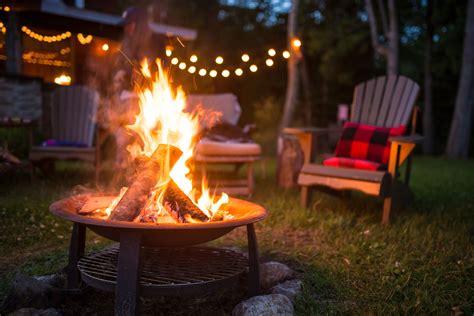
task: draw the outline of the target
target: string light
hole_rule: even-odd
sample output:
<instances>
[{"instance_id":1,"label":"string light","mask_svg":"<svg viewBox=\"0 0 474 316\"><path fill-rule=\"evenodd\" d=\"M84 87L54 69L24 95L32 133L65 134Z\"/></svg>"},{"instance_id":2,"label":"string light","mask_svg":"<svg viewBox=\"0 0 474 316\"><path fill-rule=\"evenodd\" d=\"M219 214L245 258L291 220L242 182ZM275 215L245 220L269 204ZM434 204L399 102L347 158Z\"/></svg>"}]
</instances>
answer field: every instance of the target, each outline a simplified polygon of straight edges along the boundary
<instances>
[{"instance_id":1,"label":"string light","mask_svg":"<svg viewBox=\"0 0 474 316\"><path fill-rule=\"evenodd\" d=\"M170 46L166 46L166 52L165 50L166 56L170 57L172 54L172 47Z\"/></svg>"},{"instance_id":2,"label":"string light","mask_svg":"<svg viewBox=\"0 0 474 316\"><path fill-rule=\"evenodd\" d=\"M229 70L226 69L222 71L222 76L227 78L227 76L228 78L230 74Z\"/></svg>"},{"instance_id":3,"label":"string light","mask_svg":"<svg viewBox=\"0 0 474 316\"><path fill-rule=\"evenodd\" d=\"M69 31L59 34L53 35L42 35L33 31L26 26L21 26L21 31L30 37L38 41L51 43L52 42L58 42L64 40L68 38L72 35Z\"/></svg>"},{"instance_id":4,"label":"string light","mask_svg":"<svg viewBox=\"0 0 474 316\"><path fill-rule=\"evenodd\" d=\"M90 44L93 38L93 36L89 34L90 35L85 36L81 33L78 33L77 36L78 41L83 45Z\"/></svg>"},{"instance_id":5,"label":"string light","mask_svg":"<svg viewBox=\"0 0 474 316\"><path fill-rule=\"evenodd\" d=\"M203 68L202 67L199 71L199 75L201 76L205 76L207 74L207 70Z\"/></svg>"},{"instance_id":6,"label":"string light","mask_svg":"<svg viewBox=\"0 0 474 316\"><path fill-rule=\"evenodd\" d=\"M221 56L218 56L215 60L216 63L218 64L222 64L224 60Z\"/></svg>"},{"instance_id":7,"label":"string light","mask_svg":"<svg viewBox=\"0 0 474 316\"><path fill-rule=\"evenodd\" d=\"M175 58L172 58L171 62L173 65L177 65L179 61L178 58L174 57Z\"/></svg>"},{"instance_id":8,"label":"string light","mask_svg":"<svg viewBox=\"0 0 474 316\"><path fill-rule=\"evenodd\" d=\"M250 67L250 71L252 72L256 72L258 69L258 67L254 64L253 63Z\"/></svg>"},{"instance_id":9,"label":"string light","mask_svg":"<svg viewBox=\"0 0 474 316\"><path fill-rule=\"evenodd\" d=\"M196 55L192 55L190 58L190 61L194 63L197 62L198 58Z\"/></svg>"},{"instance_id":10,"label":"string light","mask_svg":"<svg viewBox=\"0 0 474 316\"><path fill-rule=\"evenodd\" d=\"M191 65L188 69L188 72L192 74L195 73L196 69L196 67L192 66Z\"/></svg>"},{"instance_id":11,"label":"string light","mask_svg":"<svg viewBox=\"0 0 474 316\"><path fill-rule=\"evenodd\" d=\"M302 44L300 40L298 38L294 38L292 41L292 45L296 48L300 48Z\"/></svg>"},{"instance_id":12,"label":"string light","mask_svg":"<svg viewBox=\"0 0 474 316\"><path fill-rule=\"evenodd\" d=\"M109 45L106 43L105 42L102 46L102 50L104 51L108 51L109 49Z\"/></svg>"},{"instance_id":13,"label":"string light","mask_svg":"<svg viewBox=\"0 0 474 316\"><path fill-rule=\"evenodd\" d=\"M268 55L273 57L274 55L275 57L276 53L275 49L271 48L273 49L269 49L268 51Z\"/></svg>"},{"instance_id":14,"label":"string light","mask_svg":"<svg viewBox=\"0 0 474 316\"><path fill-rule=\"evenodd\" d=\"M217 71L215 70L211 70L209 73L210 76L212 77L216 77L217 75Z\"/></svg>"},{"instance_id":15,"label":"string light","mask_svg":"<svg viewBox=\"0 0 474 316\"><path fill-rule=\"evenodd\" d=\"M235 71L235 73L237 76L241 76L243 74L243 70L241 68L237 68Z\"/></svg>"},{"instance_id":16,"label":"string light","mask_svg":"<svg viewBox=\"0 0 474 316\"><path fill-rule=\"evenodd\" d=\"M250 58L248 54L243 54L241 58L243 62L248 62Z\"/></svg>"},{"instance_id":17,"label":"string light","mask_svg":"<svg viewBox=\"0 0 474 316\"><path fill-rule=\"evenodd\" d=\"M186 63L182 62L179 64L179 68L183 70L186 68Z\"/></svg>"},{"instance_id":18,"label":"string light","mask_svg":"<svg viewBox=\"0 0 474 316\"><path fill-rule=\"evenodd\" d=\"M290 55L289 51L286 50L282 52L282 56L286 59L287 59L291 56Z\"/></svg>"},{"instance_id":19,"label":"string light","mask_svg":"<svg viewBox=\"0 0 474 316\"><path fill-rule=\"evenodd\" d=\"M6 7L1 8L3 7L0 7L0 11L1 10L8 12L12 9L8 6L4 6Z\"/></svg>"},{"instance_id":20,"label":"string light","mask_svg":"<svg viewBox=\"0 0 474 316\"><path fill-rule=\"evenodd\" d=\"M269 67L273 66L274 63L272 59L268 58L267 60L266 58L266 65Z\"/></svg>"},{"instance_id":21,"label":"string light","mask_svg":"<svg viewBox=\"0 0 474 316\"><path fill-rule=\"evenodd\" d=\"M68 75L64 75L64 74L59 76L54 79L54 82L59 85L70 85L71 83L71 77Z\"/></svg>"}]
</instances>

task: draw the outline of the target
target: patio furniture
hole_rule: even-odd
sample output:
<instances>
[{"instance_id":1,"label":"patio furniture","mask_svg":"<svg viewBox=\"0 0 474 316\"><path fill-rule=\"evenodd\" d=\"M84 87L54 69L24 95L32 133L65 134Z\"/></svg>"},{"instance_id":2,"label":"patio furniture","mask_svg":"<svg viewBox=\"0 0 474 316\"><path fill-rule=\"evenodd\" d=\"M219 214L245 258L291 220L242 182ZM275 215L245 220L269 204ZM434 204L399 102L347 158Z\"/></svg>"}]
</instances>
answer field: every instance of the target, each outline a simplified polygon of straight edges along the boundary
<instances>
[{"instance_id":1,"label":"patio furniture","mask_svg":"<svg viewBox=\"0 0 474 316\"><path fill-rule=\"evenodd\" d=\"M95 165L95 175L96 183L99 179L99 150L93 146L95 127L95 120L99 97L97 92L87 87L79 86L60 87L54 92L51 110L51 139L50 144L43 143L43 146L33 146L30 151L29 158L36 165L49 161L64 160L76 160L90 162Z\"/></svg>"},{"instance_id":2,"label":"patio furniture","mask_svg":"<svg viewBox=\"0 0 474 316\"><path fill-rule=\"evenodd\" d=\"M219 141L205 137L197 144L196 148L194 160L202 177L206 177L212 186L217 185L218 192L224 192L235 195L246 195L250 196L253 192L254 186L254 171L253 166L254 162L260 159L261 151L261 146L252 141L246 142L230 139L223 139ZM224 94L200 95L189 95L187 99L188 109L193 109L197 106L201 106L204 110L209 110L222 114L220 121L225 124L229 124L229 127L235 127L240 117L241 109L236 96L229 93ZM247 166L246 179L237 179L237 173L242 166ZM222 167L226 165L234 166L233 171L225 173ZM218 174L212 173L210 169L214 167L219 168Z\"/></svg>"},{"instance_id":3,"label":"patio furniture","mask_svg":"<svg viewBox=\"0 0 474 316\"><path fill-rule=\"evenodd\" d=\"M301 187L301 206L307 207L312 187L317 186L338 190L357 190L372 195L384 198L382 224L388 224L393 203L404 205L412 199L412 193L408 186L411 172L411 157L416 144L421 142L423 138L415 134L416 120L416 107L414 111L414 104L420 88L418 84L408 77L392 75L379 77L359 84L355 87L351 111L350 122L388 128L396 128L402 125L407 127L411 114L411 135L388 137L390 143L389 152L387 170L362 170L355 168L318 165L311 162L311 150L313 131L291 128L283 131L296 135L299 139L305 155L305 161L298 178L298 183ZM399 180L399 168L406 161L407 163L404 182ZM371 167L371 161L363 160L353 160L355 165L365 165ZM318 128L316 136L329 132ZM340 139L344 140L344 134Z\"/></svg>"}]
</instances>

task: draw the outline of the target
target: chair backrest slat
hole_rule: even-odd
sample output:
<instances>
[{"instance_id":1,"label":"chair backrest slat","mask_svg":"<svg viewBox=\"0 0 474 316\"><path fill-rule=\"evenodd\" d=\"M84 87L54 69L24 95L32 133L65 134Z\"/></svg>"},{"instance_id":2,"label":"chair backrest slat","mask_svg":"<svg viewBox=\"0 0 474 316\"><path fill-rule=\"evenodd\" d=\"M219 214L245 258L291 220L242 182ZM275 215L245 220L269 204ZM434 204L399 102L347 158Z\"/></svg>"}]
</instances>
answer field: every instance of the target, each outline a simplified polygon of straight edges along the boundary
<instances>
[{"instance_id":1,"label":"chair backrest slat","mask_svg":"<svg viewBox=\"0 0 474 316\"><path fill-rule=\"evenodd\" d=\"M221 114L221 120L228 123L235 125L237 124L241 114L241 108L237 98L234 94L228 93L222 94L201 94L189 95L187 98L187 110L192 111L196 109L199 106L206 110L217 112Z\"/></svg>"},{"instance_id":2,"label":"chair backrest slat","mask_svg":"<svg viewBox=\"0 0 474 316\"><path fill-rule=\"evenodd\" d=\"M384 127L396 127L407 124L420 88L418 84L409 78L402 76L391 75L375 78L359 84L355 87L351 115L351 121L366 124Z\"/></svg>"},{"instance_id":3,"label":"chair backrest slat","mask_svg":"<svg viewBox=\"0 0 474 316\"><path fill-rule=\"evenodd\" d=\"M98 93L92 89L82 86L71 86L69 87L58 87L54 94L51 112L52 136L56 140L70 141L82 143L92 147L93 141L96 115L98 104Z\"/></svg>"},{"instance_id":4,"label":"chair backrest slat","mask_svg":"<svg viewBox=\"0 0 474 316\"><path fill-rule=\"evenodd\" d=\"M362 110L360 118L360 122L365 124L369 123L366 121L368 121L369 113L371 109L373 97L375 92L375 79L370 79L372 80L367 81L366 86L364 93L364 97L363 102L364 105L361 110Z\"/></svg>"}]
</instances>

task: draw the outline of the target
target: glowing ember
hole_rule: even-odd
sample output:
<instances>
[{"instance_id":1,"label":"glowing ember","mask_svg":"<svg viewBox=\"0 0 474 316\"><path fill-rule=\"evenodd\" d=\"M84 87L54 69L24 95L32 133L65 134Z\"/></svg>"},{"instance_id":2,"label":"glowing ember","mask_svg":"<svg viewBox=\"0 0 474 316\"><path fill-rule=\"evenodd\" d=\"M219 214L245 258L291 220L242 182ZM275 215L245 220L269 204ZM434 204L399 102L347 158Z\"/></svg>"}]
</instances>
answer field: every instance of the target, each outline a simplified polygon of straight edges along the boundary
<instances>
[{"instance_id":1,"label":"glowing ember","mask_svg":"<svg viewBox=\"0 0 474 316\"><path fill-rule=\"evenodd\" d=\"M140 110L136 116L134 124L125 127L138 139L127 147L131 159L150 159L159 144L167 144L175 146L182 151L182 155L171 170L169 164L162 165L158 177L157 185L153 189L151 194L142 213L149 217L151 212L158 216L168 214L163 204L163 196L171 178L177 185L210 220L229 200L228 195L224 193L219 197L214 196L213 191L208 188L207 180L203 179L200 191L193 187L192 174L189 167L190 159L193 155L194 146L196 142L194 138L198 134L202 121L215 121L218 116L214 113L205 113L202 109L198 109L193 112L185 112L186 98L182 88L173 89L170 85L168 74L162 69L161 62L157 60L158 71L153 75L146 60L142 64L142 73L147 82L141 87L136 87ZM106 210L108 216L126 192L127 188L122 188L121 192ZM191 218L187 222L194 222Z\"/></svg>"}]
</instances>

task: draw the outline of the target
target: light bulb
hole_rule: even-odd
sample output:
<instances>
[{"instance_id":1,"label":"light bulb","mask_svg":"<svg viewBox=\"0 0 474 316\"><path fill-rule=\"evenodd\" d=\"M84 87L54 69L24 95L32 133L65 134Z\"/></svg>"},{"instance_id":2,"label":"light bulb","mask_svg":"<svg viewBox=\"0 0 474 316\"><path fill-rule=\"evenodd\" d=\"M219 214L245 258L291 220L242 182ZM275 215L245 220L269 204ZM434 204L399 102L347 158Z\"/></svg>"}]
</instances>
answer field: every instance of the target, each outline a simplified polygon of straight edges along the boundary
<instances>
[{"instance_id":1,"label":"light bulb","mask_svg":"<svg viewBox=\"0 0 474 316\"><path fill-rule=\"evenodd\" d=\"M230 73L229 70L226 69L222 71L222 76L225 77L229 77Z\"/></svg>"},{"instance_id":2,"label":"light bulb","mask_svg":"<svg viewBox=\"0 0 474 316\"><path fill-rule=\"evenodd\" d=\"M270 67L273 66L274 63L272 59L268 58L267 60L266 58L266 65Z\"/></svg>"},{"instance_id":3,"label":"light bulb","mask_svg":"<svg viewBox=\"0 0 474 316\"><path fill-rule=\"evenodd\" d=\"M215 70L211 70L209 73L210 76L212 77L216 77L217 75L217 71Z\"/></svg>"},{"instance_id":4,"label":"light bulb","mask_svg":"<svg viewBox=\"0 0 474 316\"><path fill-rule=\"evenodd\" d=\"M248 54L243 54L241 58L243 60L241 61L248 62L250 58Z\"/></svg>"},{"instance_id":5,"label":"light bulb","mask_svg":"<svg viewBox=\"0 0 474 316\"><path fill-rule=\"evenodd\" d=\"M253 65L250 66L250 70L251 72L255 72L259 69L258 68L257 66L253 64Z\"/></svg>"},{"instance_id":6,"label":"light bulb","mask_svg":"<svg viewBox=\"0 0 474 316\"><path fill-rule=\"evenodd\" d=\"M222 64L224 60L221 56L218 56L215 60L216 63L218 64Z\"/></svg>"},{"instance_id":7,"label":"light bulb","mask_svg":"<svg viewBox=\"0 0 474 316\"><path fill-rule=\"evenodd\" d=\"M205 76L207 73L206 69L203 68L199 70L199 75L201 76Z\"/></svg>"},{"instance_id":8,"label":"light bulb","mask_svg":"<svg viewBox=\"0 0 474 316\"><path fill-rule=\"evenodd\" d=\"M283 51L282 56L286 59L287 59L291 56L290 55L289 51L285 51L287 50Z\"/></svg>"},{"instance_id":9,"label":"light bulb","mask_svg":"<svg viewBox=\"0 0 474 316\"><path fill-rule=\"evenodd\" d=\"M243 70L241 68L237 68L235 71L235 73L237 76L241 76L243 74Z\"/></svg>"},{"instance_id":10,"label":"light bulb","mask_svg":"<svg viewBox=\"0 0 474 316\"><path fill-rule=\"evenodd\" d=\"M197 62L198 58L196 55L192 55L190 58L190 61L194 63Z\"/></svg>"},{"instance_id":11,"label":"light bulb","mask_svg":"<svg viewBox=\"0 0 474 316\"><path fill-rule=\"evenodd\" d=\"M271 56L275 56L276 54L275 48L274 50L273 48L268 50L268 55Z\"/></svg>"}]
</instances>

